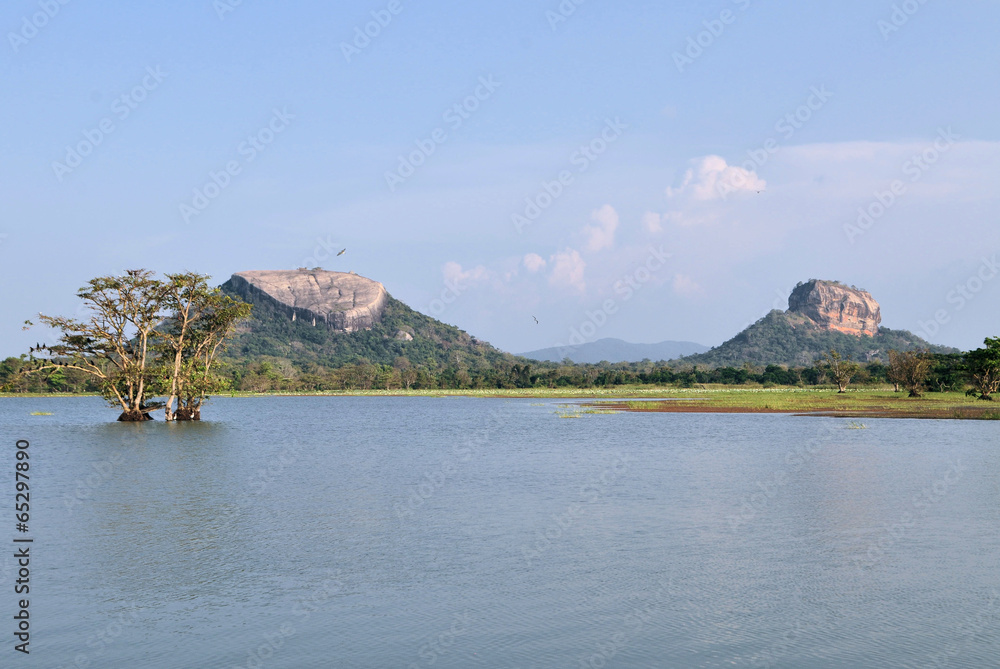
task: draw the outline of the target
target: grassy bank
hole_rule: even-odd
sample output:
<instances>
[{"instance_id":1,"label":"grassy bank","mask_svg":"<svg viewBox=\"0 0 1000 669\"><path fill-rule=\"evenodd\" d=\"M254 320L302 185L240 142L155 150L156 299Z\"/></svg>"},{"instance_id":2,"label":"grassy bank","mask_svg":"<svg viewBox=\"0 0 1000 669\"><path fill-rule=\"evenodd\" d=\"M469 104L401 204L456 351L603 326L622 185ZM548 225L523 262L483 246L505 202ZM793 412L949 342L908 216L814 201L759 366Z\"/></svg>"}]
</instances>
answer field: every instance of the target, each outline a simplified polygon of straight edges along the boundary
<instances>
[{"instance_id":1,"label":"grassy bank","mask_svg":"<svg viewBox=\"0 0 1000 669\"><path fill-rule=\"evenodd\" d=\"M832 388L704 386L684 389L638 385L591 388L549 388L450 390L356 390L313 392L274 392L262 393L236 392L217 396L241 398L313 396L348 397L462 397L581 400L589 401L588 408L603 411L701 413L787 413L847 417L932 418L947 419L956 418L1000 420L1000 403L980 401L960 393L928 393L923 398L910 399L903 393L894 393L888 388L872 388L852 389L842 395ZM77 397L82 395L56 394L5 394L1 397Z\"/></svg>"}]
</instances>

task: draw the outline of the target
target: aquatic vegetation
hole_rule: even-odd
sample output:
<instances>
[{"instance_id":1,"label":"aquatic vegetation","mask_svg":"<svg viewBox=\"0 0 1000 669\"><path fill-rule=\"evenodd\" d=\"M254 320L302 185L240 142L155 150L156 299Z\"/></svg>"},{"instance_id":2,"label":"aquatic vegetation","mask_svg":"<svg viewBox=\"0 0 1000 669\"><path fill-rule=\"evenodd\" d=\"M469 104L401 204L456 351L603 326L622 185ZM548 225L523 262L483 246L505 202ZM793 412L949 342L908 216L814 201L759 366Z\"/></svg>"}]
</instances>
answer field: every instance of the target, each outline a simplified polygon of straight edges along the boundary
<instances>
[{"instance_id":1,"label":"aquatic vegetation","mask_svg":"<svg viewBox=\"0 0 1000 669\"><path fill-rule=\"evenodd\" d=\"M859 430L868 429L868 424L852 421L846 426L846 429Z\"/></svg>"},{"instance_id":2,"label":"aquatic vegetation","mask_svg":"<svg viewBox=\"0 0 1000 669\"><path fill-rule=\"evenodd\" d=\"M33 412L29 415L36 416L50 416L54 414L50 412L49 412Z\"/></svg>"}]
</instances>

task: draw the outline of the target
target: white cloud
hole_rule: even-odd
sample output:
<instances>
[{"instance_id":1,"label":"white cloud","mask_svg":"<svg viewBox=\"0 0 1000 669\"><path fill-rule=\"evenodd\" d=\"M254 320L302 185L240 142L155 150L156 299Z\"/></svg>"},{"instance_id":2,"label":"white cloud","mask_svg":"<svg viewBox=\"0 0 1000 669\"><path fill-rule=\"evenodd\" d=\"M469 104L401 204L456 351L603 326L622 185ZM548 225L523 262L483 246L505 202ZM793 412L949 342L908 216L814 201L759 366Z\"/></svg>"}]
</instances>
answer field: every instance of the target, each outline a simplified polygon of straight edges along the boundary
<instances>
[{"instance_id":1,"label":"white cloud","mask_svg":"<svg viewBox=\"0 0 1000 669\"><path fill-rule=\"evenodd\" d=\"M577 250L568 248L564 251L551 256L550 261L554 264L549 279L550 284L554 286L567 286L582 292L586 290L584 275L586 264Z\"/></svg>"},{"instance_id":2,"label":"white cloud","mask_svg":"<svg viewBox=\"0 0 1000 669\"><path fill-rule=\"evenodd\" d=\"M462 288L466 287L470 284L482 281L487 281L490 277L490 273L484 266L480 265L465 271L460 264L456 262L450 261L443 266L442 272L446 283Z\"/></svg>"},{"instance_id":3,"label":"white cloud","mask_svg":"<svg viewBox=\"0 0 1000 669\"><path fill-rule=\"evenodd\" d=\"M523 263L529 272L536 273L545 267L547 263L540 255L533 253L527 253L523 259Z\"/></svg>"},{"instance_id":4,"label":"white cloud","mask_svg":"<svg viewBox=\"0 0 1000 669\"><path fill-rule=\"evenodd\" d=\"M594 252L604 249L613 247L615 232L620 224L619 215L611 205L605 205L600 209L592 212L591 217L598 225L585 227L583 232L588 238L587 247L589 251Z\"/></svg>"},{"instance_id":5,"label":"white cloud","mask_svg":"<svg viewBox=\"0 0 1000 669\"><path fill-rule=\"evenodd\" d=\"M647 232L655 234L662 231L662 225L664 217L657 213L653 212L646 212L643 216L641 221L644 228Z\"/></svg>"},{"instance_id":6,"label":"white cloud","mask_svg":"<svg viewBox=\"0 0 1000 669\"><path fill-rule=\"evenodd\" d=\"M672 284L673 289L676 294L686 297L692 297L700 295L704 293L703 288L689 276L679 273L674 276Z\"/></svg>"},{"instance_id":7,"label":"white cloud","mask_svg":"<svg viewBox=\"0 0 1000 669\"><path fill-rule=\"evenodd\" d=\"M694 200L705 201L724 199L730 194L738 192L754 192L766 189L766 182L753 172L741 167L728 165L724 158L716 155L711 155L692 161L693 166L686 171L682 184L677 188L667 188L667 197L672 199L689 193Z\"/></svg>"}]
</instances>

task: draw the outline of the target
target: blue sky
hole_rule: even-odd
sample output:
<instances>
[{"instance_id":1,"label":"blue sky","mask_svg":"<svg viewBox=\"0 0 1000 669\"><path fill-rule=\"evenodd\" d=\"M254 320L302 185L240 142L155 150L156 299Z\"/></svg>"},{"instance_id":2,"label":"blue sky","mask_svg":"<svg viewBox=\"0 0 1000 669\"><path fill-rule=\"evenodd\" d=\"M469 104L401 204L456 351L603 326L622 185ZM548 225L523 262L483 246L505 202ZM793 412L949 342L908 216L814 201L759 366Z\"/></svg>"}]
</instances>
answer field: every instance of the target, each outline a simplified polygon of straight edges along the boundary
<instances>
[{"instance_id":1,"label":"blue sky","mask_svg":"<svg viewBox=\"0 0 1000 669\"><path fill-rule=\"evenodd\" d=\"M780 308L796 281L833 278L870 290L882 305L884 326L922 333L933 342L969 348L998 333L1000 140L996 3L943 1L806 3L747 0L680 3L575 1L274 3L195 0L186 3L59 0L10 0L0 9L2 96L0 100L0 356L19 354L40 337L19 327L36 313L73 314L76 290L93 276L139 267L207 272L220 283L236 271L314 266L356 272L383 282L395 298L515 353L567 343L576 334L644 342L678 338L716 346L772 308ZM334 260L325 249L349 251Z\"/></svg>"}]
</instances>

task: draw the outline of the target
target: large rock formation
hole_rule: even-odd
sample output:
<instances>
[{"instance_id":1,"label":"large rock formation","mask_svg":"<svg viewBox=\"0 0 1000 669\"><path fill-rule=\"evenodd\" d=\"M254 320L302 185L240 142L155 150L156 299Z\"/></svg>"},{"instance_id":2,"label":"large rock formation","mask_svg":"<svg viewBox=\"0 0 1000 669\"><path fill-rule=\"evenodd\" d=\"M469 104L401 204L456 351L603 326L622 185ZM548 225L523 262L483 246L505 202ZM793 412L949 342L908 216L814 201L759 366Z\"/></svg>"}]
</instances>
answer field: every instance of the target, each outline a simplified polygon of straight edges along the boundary
<instances>
[{"instance_id":1,"label":"large rock formation","mask_svg":"<svg viewBox=\"0 0 1000 669\"><path fill-rule=\"evenodd\" d=\"M880 306L868 292L849 287L837 282L811 280L796 287L790 296L788 311L773 310L729 340L705 353L681 358L681 364L738 367L744 364L803 366L813 365L832 349L856 361L880 361L886 364L888 351L928 350L934 353L958 353L957 349L932 345L908 331L880 327L881 319Z\"/></svg>"},{"instance_id":2,"label":"large rock formation","mask_svg":"<svg viewBox=\"0 0 1000 669\"><path fill-rule=\"evenodd\" d=\"M271 301L278 310L286 314L290 319L311 321L315 325L323 324L331 329L342 332L352 332L369 329L381 319L388 297L386 290L381 283L350 273L300 269L293 271L248 271L234 274L224 287L250 301L259 301L262 297Z\"/></svg>"},{"instance_id":3,"label":"large rock formation","mask_svg":"<svg viewBox=\"0 0 1000 669\"><path fill-rule=\"evenodd\" d=\"M880 305L868 292L849 287L837 282L812 280L796 287L789 297L789 312L801 314L812 320L822 329L836 331L859 336L865 335L873 337L878 334L881 321Z\"/></svg>"}]
</instances>

